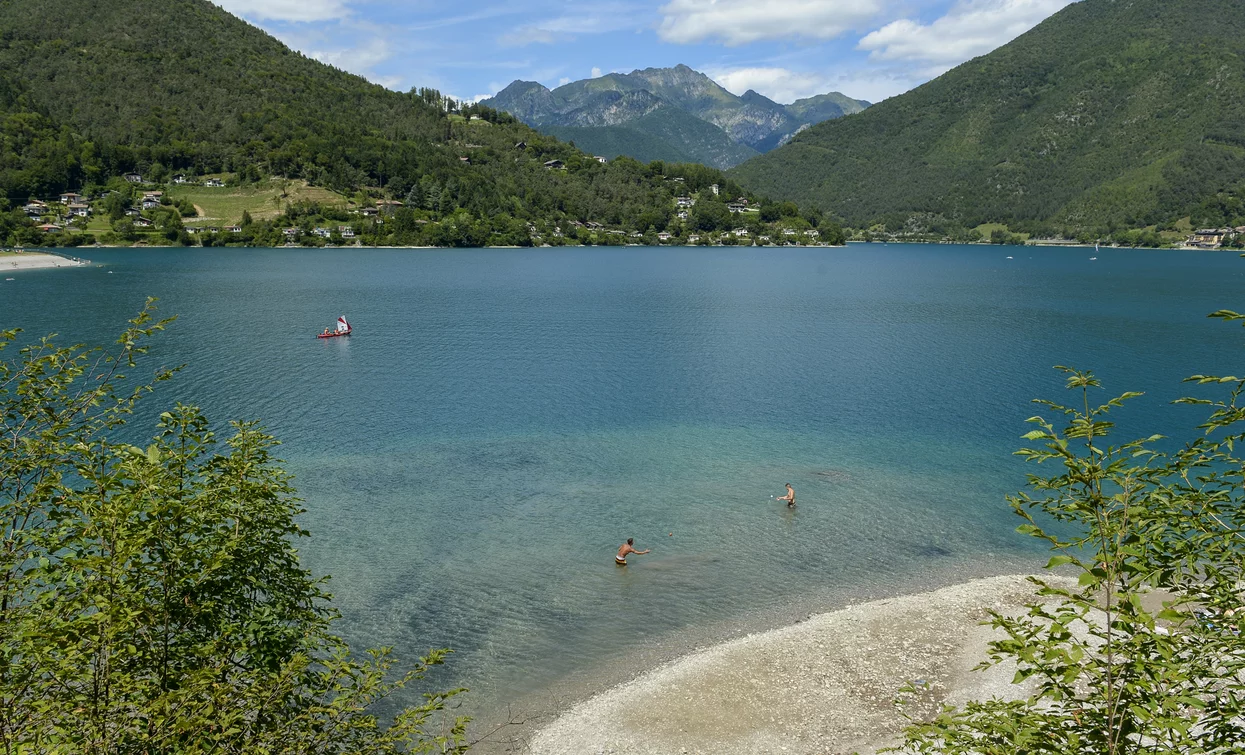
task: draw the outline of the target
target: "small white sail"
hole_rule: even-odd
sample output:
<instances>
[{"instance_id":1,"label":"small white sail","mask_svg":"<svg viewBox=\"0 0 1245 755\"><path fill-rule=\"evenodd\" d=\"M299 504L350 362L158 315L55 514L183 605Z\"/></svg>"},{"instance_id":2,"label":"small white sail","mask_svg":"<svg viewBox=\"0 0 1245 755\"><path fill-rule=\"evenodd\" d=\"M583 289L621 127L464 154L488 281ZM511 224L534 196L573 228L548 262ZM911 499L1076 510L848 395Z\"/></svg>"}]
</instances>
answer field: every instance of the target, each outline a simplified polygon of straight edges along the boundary
<instances>
[{"instance_id":1,"label":"small white sail","mask_svg":"<svg viewBox=\"0 0 1245 755\"><path fill-rule=\"evenodd\" d=\"M337 332L345 332L350 330L351 328L349 324L344 317L345 316L340 316L337 321L336 328Z\"/></svg>"}]
</instances>

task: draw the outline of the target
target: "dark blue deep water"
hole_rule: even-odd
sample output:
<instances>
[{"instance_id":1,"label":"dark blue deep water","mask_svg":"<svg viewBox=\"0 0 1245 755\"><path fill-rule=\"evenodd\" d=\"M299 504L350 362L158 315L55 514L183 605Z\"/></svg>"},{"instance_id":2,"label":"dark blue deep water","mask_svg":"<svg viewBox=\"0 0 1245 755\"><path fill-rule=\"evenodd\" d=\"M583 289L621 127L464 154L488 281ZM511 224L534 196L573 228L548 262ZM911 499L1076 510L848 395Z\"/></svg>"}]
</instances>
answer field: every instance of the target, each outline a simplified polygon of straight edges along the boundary
<instances>
[{"instance_id":1,"label":"dark blue deep water","mask_svg":"<svg viewBox=\"0 0 1245 755\"><path fill-rule=\"evenodd\" d=\"M844 249L306 250L90 250L99 267L21 272L0 283L0 326L95 343L109 342L150 295L179 320L155 341L152 363L188 365L148 402L152 414L177 401L199 404L216 420L261 418L278 438L307 509L302 522L315 536L299 545L308 568L331 575L346 634L357 645L393 645L405 657L445 644L458 651L437 683L470 686L475 711L542 694L698 642L857 599L1027 568L1044 561L1041 550L1019 534L1003 496L1024 486L1025 465L1014 457L1035 397L1062 398L1056 363L1096 370L1111 392L1146 391L1120 418L1126 433L1190 435L1199 411L1170 405L1187 374L1240 372L1242 329L1205 319L1212 310L1244 307L1245 262L1234 255L1112 250L1079 249L860 245ZM629 535L654 552L623 570L612 566L612 552ZM311 338L341 313L353 320L356 335L326 342ZM796 513L770 500L790 480L799 494Z\"/></svg>"}]
</instances>

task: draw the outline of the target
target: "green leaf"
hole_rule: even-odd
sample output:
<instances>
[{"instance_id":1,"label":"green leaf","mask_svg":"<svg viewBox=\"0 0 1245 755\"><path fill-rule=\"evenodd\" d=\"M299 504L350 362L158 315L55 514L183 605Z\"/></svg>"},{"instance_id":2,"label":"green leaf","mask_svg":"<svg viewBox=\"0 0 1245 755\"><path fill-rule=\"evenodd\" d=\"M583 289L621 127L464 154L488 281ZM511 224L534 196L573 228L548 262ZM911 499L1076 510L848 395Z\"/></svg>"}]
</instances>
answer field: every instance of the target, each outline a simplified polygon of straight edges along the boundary
<instances>
[{"instance_id":1,"label":"green leaf","mask_svg":"<svg viewBox=\"0 0 1245 755\"><path fill-rule=\"evenodd\" d=\"M1077 561L1074 557L1067 555L1056 555L1050 559L1044 568L1047 569L1051 569Z\"/></svg>"}]
</instances>

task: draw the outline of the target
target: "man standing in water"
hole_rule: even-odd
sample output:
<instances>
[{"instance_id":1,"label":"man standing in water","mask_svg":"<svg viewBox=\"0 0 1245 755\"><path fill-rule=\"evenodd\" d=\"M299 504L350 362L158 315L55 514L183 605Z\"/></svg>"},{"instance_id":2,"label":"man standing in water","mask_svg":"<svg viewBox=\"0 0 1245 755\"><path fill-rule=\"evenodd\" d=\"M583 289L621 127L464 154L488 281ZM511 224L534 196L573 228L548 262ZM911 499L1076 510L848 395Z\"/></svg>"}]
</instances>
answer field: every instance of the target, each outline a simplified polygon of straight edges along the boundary
<instances>
[{"instance_id":1,"label":"man standing in water","mask_svg":"<svg viewBox=\"0 0 1245 755\"><path fill-rule=\"evenodd\" d=\"M795 491L790 483L785 484L787 491L786 496L782 496L776 499L778 500L787 502L787 506L790 508L795 506Z\"/></svg>"},{"instance_id":2,"label":"man standing in water","mask_svg":"<svg viewBox=\"0 0 1245 755\"><path fill-rule=\"evenodd\" d=\"M628 538L625 544L620 547L616 556L616 565L623 566L627 565L626 557L631 554L642 555L649 553L649 550L639 551L633 547L633 538Z\"/></svg>"}]
</instances>

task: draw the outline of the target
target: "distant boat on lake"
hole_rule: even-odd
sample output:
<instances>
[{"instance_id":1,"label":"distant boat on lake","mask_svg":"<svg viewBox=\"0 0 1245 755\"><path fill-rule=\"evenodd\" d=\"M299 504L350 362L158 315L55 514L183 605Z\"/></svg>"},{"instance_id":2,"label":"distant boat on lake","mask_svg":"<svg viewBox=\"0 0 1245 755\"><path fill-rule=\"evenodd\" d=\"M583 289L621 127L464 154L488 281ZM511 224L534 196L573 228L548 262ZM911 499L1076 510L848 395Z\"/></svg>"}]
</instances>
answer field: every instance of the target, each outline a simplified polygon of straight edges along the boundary
<instances>
[{"instance_id":1,"label":"distant boat on lake","mask_svg":"<svg viewBox=\"0 0 1245 755\"><path fill-rule=\"evenodd\" d=\"M336 328L333 332L326 328L324 332L317 334L317 338L332 338L351 335L352 331L352 327L348 322L344 316L339 316L336 323Z\"/></svg>"}]
</instances>

